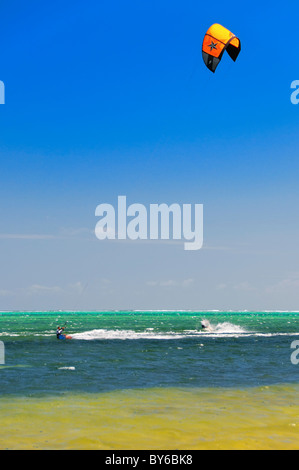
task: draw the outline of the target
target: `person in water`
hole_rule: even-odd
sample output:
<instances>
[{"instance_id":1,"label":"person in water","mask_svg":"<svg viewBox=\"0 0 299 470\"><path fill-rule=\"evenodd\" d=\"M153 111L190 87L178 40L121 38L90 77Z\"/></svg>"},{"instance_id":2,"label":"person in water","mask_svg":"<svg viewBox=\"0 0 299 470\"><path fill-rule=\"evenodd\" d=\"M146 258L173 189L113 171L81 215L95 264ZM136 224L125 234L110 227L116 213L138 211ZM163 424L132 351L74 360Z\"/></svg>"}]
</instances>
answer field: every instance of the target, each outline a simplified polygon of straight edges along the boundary
<instances>
[{"instance_id":1,"label":"person in water","mask_svg":"<svg viewBox=\"0 0 299 470\"><path fill-rule=\"evenodd\" d=\"M72 339L72 337L68 335L64 334L65 327L61 327L59 325L56 331L56 333L57 339L64 340Z\"/></svg>"},{"instance_id":2,"label":"person in water","mask_svg":"<svg viewBox=\"0 0 299 470\"><path fill-rule=\"evenodd\" d=\"M204 320L201 321L202 330L208 331L212 331L211 325L210 325L209 321L204 319Z\"/></svg>"},{"instance_id":3,"label":"person in water","mask_svg":"<svg viewBox=\"0 0 299 470\"><path fill-rule=\"evenodd\" d=\"M66 335L63 334L64 328L65 327L61 327L59 325L56 331L57 340L58 339L66 339Z\"/></svg>"},{"instance_id":4,"label":"person in water","mask_svg":"<svg viewBox=\"0 0 299 470\"><path fill-rule=\"evenodd\" d=\"M56 331L57 340L58 339L65 340L65 339L69 340L67 339L72 339L72 337L68 335L64 334L65 327L59 327L59 325Z\"/></svg>"}]
</instances>

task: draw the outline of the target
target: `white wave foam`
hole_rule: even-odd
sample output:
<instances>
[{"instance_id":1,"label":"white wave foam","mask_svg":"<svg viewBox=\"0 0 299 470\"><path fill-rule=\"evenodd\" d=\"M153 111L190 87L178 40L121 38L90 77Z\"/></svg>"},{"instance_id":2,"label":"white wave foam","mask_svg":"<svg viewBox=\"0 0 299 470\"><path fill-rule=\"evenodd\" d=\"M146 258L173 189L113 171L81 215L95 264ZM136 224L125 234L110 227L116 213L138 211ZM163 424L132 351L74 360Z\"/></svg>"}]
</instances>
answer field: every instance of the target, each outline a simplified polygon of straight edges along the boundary
<instances>
[{"instance_id":1,"label":"white wave foam","mask_svg":"<svg viewBox=\"0 0 299 470\"><path fill-rule=\"evenodd\" d=\"M219 333L238 334L246 333L248 332L238 325L235 325L228 322L223 322L225 323L221 323L217 324L214 328L212 325L212 329L214 333Z\"/></svg>"},{"instance_id":2,"label":"white wave foam","mask_svg":"<svg viewBox=\"0 0 299 470\"><path fill-rule=\"evenodd\" d=\"M170 332L164 333L160 333L146 330L142 332L138 332L131 330L114 330L98 329L88 331L81 333L77 333L72 335L72 339L90 340L109 339L118 339L122 340L131 339L164 339L183 338L185 335Z\"/></svg>"},{"instance_id":3,"label":"white wave foam","mask_svg":"<svg viewBox=\"0 0 299 470\"><path fill-rule=\"evenodd\" d=\"M174 339L207 337L216 338L231 338L248 337L252 336L259 337L286 336L298 336L299 333L265 333L252 331L248 331L238 325L235 325L228 322L224 322L216 325L211 325L213 331L189 330L185 330L182 332L157 332L152 328L148 328L144 331L139 332L131 330L118 330L96 329L80 333L76 333L72 335L72 339L83 340L124 340L147 339L154 339L161 340Z\"/></svg>"},{"instance_id":4,"label":"white wave foam","mask_svg":"<svg viewBox=\"0 0 299 470\"><path fill-rule=\"evenodd\" d=\"M14 337L20 336L19 334L6 332L1 332L0 335L0 337L11 336L11 337L16 336Z\"/></svg>"},{"instance_id":5,"label":"white wave foam","mask_svg":"<svg viewBox=\"0 0 299 470\"><path fill-rule=\"evenodd\" d=\"M211 325L212 331L202 331L201 334L207 335L211 337L224 338L231 337L235 338L242 337L252 337L250 336L259 337L264 337L285 336L298 336L299 334L298 332L290 332L286 333L280 332L265 333L254 331L249 331L245 329L238 325L232 324L228 322L224 322L216 325Z\"/></svg>"}]
</instances>

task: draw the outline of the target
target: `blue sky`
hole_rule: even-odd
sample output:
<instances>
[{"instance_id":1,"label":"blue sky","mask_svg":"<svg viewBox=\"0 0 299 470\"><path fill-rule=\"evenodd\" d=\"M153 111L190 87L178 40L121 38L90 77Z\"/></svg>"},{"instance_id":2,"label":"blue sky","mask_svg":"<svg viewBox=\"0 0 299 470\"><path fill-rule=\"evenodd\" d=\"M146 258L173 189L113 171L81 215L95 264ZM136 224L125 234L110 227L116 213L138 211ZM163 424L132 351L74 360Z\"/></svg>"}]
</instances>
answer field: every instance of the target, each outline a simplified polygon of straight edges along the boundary
<instances>
[{"instance_id":1,"label":"blue sky","mask_svg":"<svg viewBox=\"0 0 299 470\"><path fill-rule=\"evenodd\" d=\"M290 104L291 82L299 79L298 2L290 1L269 6L266 2L246 1L234 8L222 2L168 1L83 1L22 2L1 2L1 55L0 78L5 84L7 102L0 107L0 260L0 309L197 309L299 309L298 225L298 149L299 106ZM94 236L96 205L105 202L116 205L118 195L126 195L129 203L204 203L204 248L197 252L184 252L182 243L99 241ZM226 53L215 74L206 69L201 56L201 45L205 31L215 22L223 24L241 38L242 50L235 64Z\"/></svg>"}]
</instances>

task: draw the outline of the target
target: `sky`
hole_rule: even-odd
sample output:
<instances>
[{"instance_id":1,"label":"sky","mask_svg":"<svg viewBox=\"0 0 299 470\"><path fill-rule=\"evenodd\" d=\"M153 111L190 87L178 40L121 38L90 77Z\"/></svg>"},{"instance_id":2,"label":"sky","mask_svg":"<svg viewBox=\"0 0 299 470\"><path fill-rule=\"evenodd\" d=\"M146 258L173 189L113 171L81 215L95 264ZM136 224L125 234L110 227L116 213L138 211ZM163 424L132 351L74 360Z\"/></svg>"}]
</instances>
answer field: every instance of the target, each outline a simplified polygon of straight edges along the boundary
<instances>
[{"instance_id":1,"label":"sky","mask_svg":"<svg viewBox=\"0 0 299 470\"><path fill-rule=\"evenodd\" d=\"M0 79L5 85L5 104L0 106L0 310L127 310L131 309L208 310L299 310L299 241L298 140L299 106L291 103L291 83L299 78L298 18L299 6L297 1L276 2L244 1L235 9L217 0L212 2L166 0L40 1L9 0L0 2L1 23L0 34L1 44ZM116 207L120 195L125 195L130 204L204 204L203 248L195 251L184 251L184 240L98 240L95 235L97 205L107 203ZM205 66L200 52L204 34L212 23L221 23L240 38L242 48L236 63L225 53L214 75Z\"/></svg>"}]
</instances>

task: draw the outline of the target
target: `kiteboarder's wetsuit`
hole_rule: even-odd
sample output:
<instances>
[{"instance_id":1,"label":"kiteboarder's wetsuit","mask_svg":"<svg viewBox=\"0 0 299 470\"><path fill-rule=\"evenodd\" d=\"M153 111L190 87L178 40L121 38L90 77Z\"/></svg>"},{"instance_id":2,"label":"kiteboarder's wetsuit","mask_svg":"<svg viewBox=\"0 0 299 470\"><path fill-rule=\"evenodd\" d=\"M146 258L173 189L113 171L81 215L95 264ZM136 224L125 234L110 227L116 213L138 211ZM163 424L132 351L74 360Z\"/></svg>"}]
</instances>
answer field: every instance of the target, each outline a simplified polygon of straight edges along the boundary
<instances>
[{"instance_id":1,"label":"kiteboarder's wetsuit","mask_svg":"<svg viewBox=\"0 0 299 470\"><path fill-rule=\"evenodd\" d=\"M58 339L62 339L62 340L66 339L65 335L63 333L64 328L62 328L58 327L56 331L57 340Z\"/></svg>"}]
</instances>

